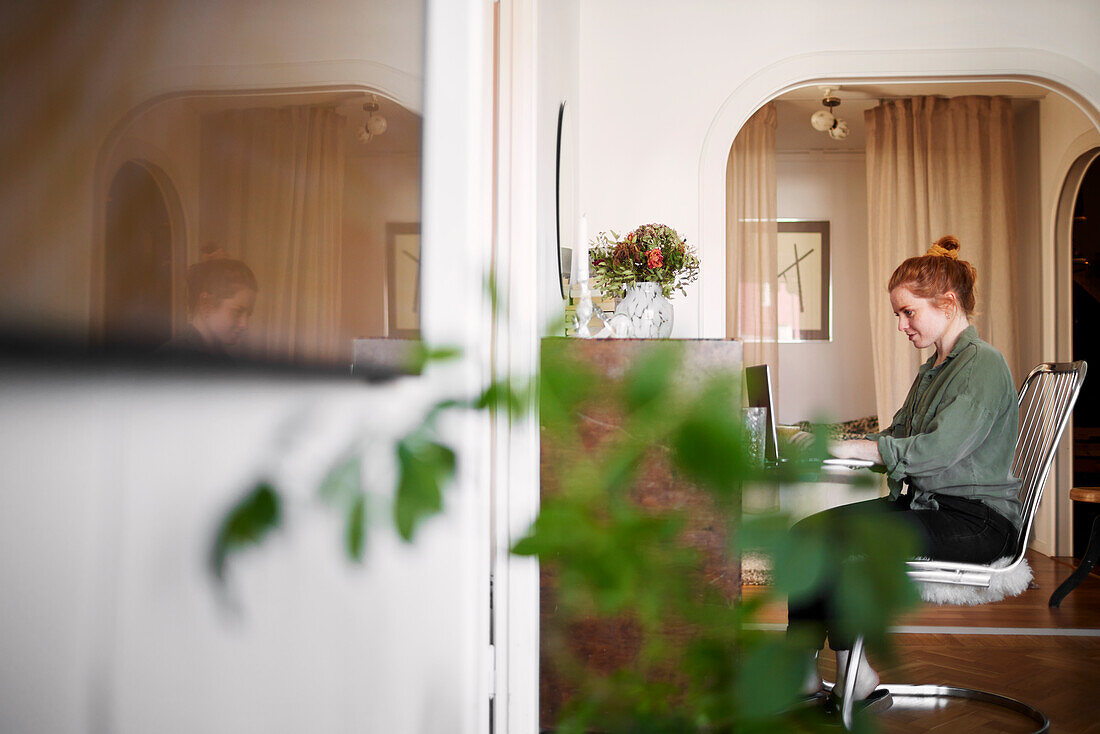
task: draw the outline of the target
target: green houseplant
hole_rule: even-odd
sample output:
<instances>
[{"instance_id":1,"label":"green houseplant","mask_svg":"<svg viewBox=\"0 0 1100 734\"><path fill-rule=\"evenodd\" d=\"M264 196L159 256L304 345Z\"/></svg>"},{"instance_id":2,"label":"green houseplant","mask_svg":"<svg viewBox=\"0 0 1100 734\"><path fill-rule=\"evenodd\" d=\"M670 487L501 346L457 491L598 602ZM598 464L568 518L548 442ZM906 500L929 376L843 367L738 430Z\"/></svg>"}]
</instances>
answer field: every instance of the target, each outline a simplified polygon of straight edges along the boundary
<instances>
[{"instance_id":1,"label":"green houseplant","mask_svg":"<svg viewBox=\"0 0 1100 734\"><path fill-rule=\"evenodd\" d=\"M864 632L872 649L886 650L886 625L914 597L902 569L911 549L896 540L898 529L887 524L862 526L840 537L827 533L793 540L787 532L788 520L780 515L741 518L741 486L746 482L798 481L799 476L766 474L749 461L739 419L740 382L737 373L686 381L676 343L665 343L611 385L561 354L547 354L538 380L496 382L475 398L440 401L396 447L399 471L392 517L403 537L412 540L418 523L442 508L442 497L458 457L434 436L434 419L445 410L485 410L515 414L526 412L537 389L545 438L566 445L588 440L580 426L594 403L613 406L623 418L616 430L599 438L599 451L577 453L581 458L560 475L555 492L545 494L538 518L513 552L537 557L553 576L556 608L543 647L572 690L553 723L557 732L741 732L816 731L827 723L816 709L798 706L798 688L804 676L805 651L781 633L765 631L753 625L761 608L787 595L812 592L827 565L854 558L841 580L854 603L841 613ZM656 511L639 500L635 483L652 462L661 462L688 479L711 510L711 522L725 527L725 543L708 551L685 541L690 519L677 508ZM220 578L234 551L259 542L282 521L279 489L264 483L248 491L224 519L213 550L214 569ZM319 490L324 501L345 516L344 543L349 558L361 560L368 527L355 456L334 468ZM714 556L735 558L742 548L763 549L774 559L775 585L766 593L746 601L713 581ZM577 655L576 636L601 623L622 625L637 642L612 665L593 668ZM425 360L449 355L424 350ZM861 730L873 729L873 721L860 719Z\"/></svg>"},{"instance_id":2,"label":"green houseplant","mask_svg":"<svg viewBox=\"0 0 1100 734\"><path fill-rule=\"evenodd\" d=\"M553 614L543 619L544 655L556 674L567 680L572 693L556 713L558 732L671 732L814 731L830 723L817 709L799 706L799 688L805 676L806 651L799 641L755 625L762 608L790 595L813 593L828 566L838 567L853 603L842 611L848 623L864 631L878 650L886 651L886 623L915 598L903 570L911 550L903 531L889 520L838 530L827 528L796 538L788 534L789 519L779 514L746 517L741 514L741 490L747 483L768 487L813 478L813 474L767 471L751 461L740 419L741 377L735 373L700 377L684 370L682 351L671 341L636 362L620 379L601 379L565 352L544 351L540 398L544 440L560 443L573 462L543 489L542 511L529 533L513 551L536 556L550 573ZM739 586L722 583L730 564L747 548L764 551L774 559L775 583L748 601L740 599ZM690 486L688 501L652 503L646 493L658 464ZM616 649L592 665L593 636L611 631Z\"/></svg>"}]
</instances>

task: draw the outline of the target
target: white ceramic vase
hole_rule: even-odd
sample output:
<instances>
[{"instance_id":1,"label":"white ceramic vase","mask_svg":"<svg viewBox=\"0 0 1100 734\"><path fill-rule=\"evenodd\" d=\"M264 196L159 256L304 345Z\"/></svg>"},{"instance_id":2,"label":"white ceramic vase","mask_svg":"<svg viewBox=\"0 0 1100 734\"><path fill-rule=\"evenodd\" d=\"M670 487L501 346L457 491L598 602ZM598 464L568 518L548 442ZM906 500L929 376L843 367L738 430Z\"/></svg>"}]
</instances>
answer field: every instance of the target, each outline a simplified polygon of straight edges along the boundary
<instances>
[{"instance_id":1,"label":"white ceramic vase","mask_svg":"<svg viewBox=\"0 0 1100 734\"><path fill-rule=\"evenodd\" d=\"M642 282L628 288L625 296L616 308L610 324L617 338L666 338L671 335L673 324L673 307L670 301L664 297L660 284L653 282Z\"/></svg>"}]
</instances>

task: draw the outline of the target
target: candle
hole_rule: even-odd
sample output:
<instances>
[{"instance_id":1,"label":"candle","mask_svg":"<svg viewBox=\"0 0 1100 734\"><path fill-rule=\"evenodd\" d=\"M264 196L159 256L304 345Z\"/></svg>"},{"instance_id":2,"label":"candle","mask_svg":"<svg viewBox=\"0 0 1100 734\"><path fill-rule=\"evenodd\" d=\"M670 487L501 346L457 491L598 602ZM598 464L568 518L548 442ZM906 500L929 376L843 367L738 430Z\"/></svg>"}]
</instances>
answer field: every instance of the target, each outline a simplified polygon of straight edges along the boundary
<instances>
[{"instance_id":1,"label":"candle","mask_svg":"<svg viewBox=\"0 0 1100 734\"><path fill-rule=\"evenodd\" d=\"M587 222L586 215L582 215L577 222L577 278L583 288L587 289L589 274L589 251L587 233Z\"/></svg>"},{"instance_id":2,"label":"candle","mask_svg":"<svg viewBox=\"0 0 1100 734\"><path fill-rule=\"evenodd\" d=\"M577 326L577 336L583 338L589 338L591 334L588 327L588 323L593 313L593 306L590 295L589 286L589 252L588 248L586 215L582 215L579 219L577 225L577 243L576 247L577 269L577 276L580 287L580 299L576 310Z\"/></svg>"}]
</instances>

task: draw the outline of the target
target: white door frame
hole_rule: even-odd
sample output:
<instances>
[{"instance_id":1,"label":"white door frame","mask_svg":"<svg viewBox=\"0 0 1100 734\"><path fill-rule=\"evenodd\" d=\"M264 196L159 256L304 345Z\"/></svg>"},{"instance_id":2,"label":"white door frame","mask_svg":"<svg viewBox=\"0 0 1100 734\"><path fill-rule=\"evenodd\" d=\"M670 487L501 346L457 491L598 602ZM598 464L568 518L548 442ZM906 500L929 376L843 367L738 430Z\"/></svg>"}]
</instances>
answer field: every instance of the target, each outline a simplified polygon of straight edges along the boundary
<instances>
[{"instance_id":1,"label":"white door frame","mask_svg":"<svg viewBox=\"0 0 1100 734\"><path fill-rule=\"evenodd\" d=\"M497 94L494 270L502 305L493 328L494 375L526 379L537 371L540 335L537 218L538 9L536 0L499 0L497 6ZM493 620L495 663L494 731L524 734L538 731L539 649L539 567L535 559L512 556L509 550L528 529L539 509L539 437L537 411L534 406L523 416L496 415L493 445Z\"/></svg>"},{"instance_id":2,"label":"white door frame","mask_svg":"<svg viewBox=\"0 0 1100 734\"><path fill-rule=\"evenodd\" d=\"M426 5L423 139L422 212L422 334L429 345L452 345L462 349L462 359L434 365L427 375L429 385L444 395L476 395L489 378L491 315L483 283L491 263L492 205L492 2L488 0L430 0ZM491 421L480 415L448 416L439 427L460 457L454 484L447 494L447 512L460 518L461 540L453 552L461 556L460 598L455 598L452 613L459 616L463 636L461 656L469 674L453 694L462 713L452 728L459 734L482 734L489 731L493 657L490 646L489 584L492 468L490 463Z\"/></svg>"}]
</instances>

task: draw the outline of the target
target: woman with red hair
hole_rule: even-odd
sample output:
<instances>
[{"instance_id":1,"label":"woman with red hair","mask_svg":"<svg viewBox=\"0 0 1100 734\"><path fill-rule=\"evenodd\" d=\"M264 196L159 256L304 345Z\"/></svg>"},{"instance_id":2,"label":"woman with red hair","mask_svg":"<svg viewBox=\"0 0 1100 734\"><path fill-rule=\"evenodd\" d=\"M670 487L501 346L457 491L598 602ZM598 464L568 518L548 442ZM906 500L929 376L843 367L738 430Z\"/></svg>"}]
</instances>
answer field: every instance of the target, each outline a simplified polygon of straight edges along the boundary
<instances>
[{"instance_id":1,"label":"woman with red hair","mask_svg":"<svg viewBox=\"0 0 1100 734\"><path fill-rule=\"evenodd\" d=\"M938 240L925 255L906 259L893 273L888 288L899 331L918 349L934 347L934 352L920 368L906 399L888 427L863 439L832 442L829 452L838 457L866 459L885 466L891 496L827 510L797 523L791 533L812 532L814 527L838 527L854 516L886 511L912 528L924 557L946 561L988 563L1015 551L1022 520L1018 480L1010 474L1018 428L1017 392L1004 357L993 347L979 338L969 319L975 308L976 271L971 264L959 259L959 240L949 235ZM852 639L834 624L838 607L835 579L827 579L819 593L789 603L789 630L821 649L826 635L837 656L838 677L846 670ZM877 690L879 677L864 658L859 661L854 697L873 707L889 706L888 692ZM815 665L805 687L808 695L822 688Z\"/></svg>"}]
</instances>

